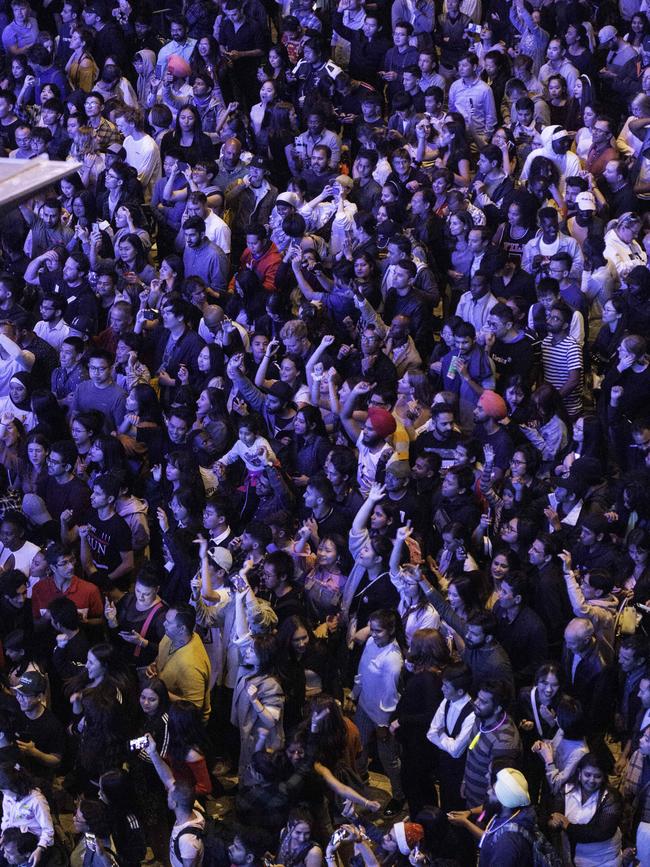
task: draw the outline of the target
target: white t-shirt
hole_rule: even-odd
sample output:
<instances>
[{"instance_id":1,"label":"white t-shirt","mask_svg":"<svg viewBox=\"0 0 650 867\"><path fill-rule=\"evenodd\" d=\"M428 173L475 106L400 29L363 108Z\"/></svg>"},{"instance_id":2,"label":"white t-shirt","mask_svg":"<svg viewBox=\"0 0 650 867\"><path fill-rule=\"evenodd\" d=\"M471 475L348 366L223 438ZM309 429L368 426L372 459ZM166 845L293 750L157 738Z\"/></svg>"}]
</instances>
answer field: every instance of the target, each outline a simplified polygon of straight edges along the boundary
<instances>
[{"instance_id":1,"label":"white t-shirt","mask_svg":"<svg viewBox=\"0 0 650 867\"><path fill-rule=\"evenodd\" d=\"M182 859L194 859L199 856L196 863L198 867L202 864L204 848L203 840L194 833L187 833L179 834L184 829L190 827L194 827L202 831L205 826L205 819L199 812L195 810L192 816L188 821L178 824L174 824L170 838L170 860L172 867L183 867L183 861L176 858L176 840L179 836L178 847Z\"/></svg>"}]
</instances>

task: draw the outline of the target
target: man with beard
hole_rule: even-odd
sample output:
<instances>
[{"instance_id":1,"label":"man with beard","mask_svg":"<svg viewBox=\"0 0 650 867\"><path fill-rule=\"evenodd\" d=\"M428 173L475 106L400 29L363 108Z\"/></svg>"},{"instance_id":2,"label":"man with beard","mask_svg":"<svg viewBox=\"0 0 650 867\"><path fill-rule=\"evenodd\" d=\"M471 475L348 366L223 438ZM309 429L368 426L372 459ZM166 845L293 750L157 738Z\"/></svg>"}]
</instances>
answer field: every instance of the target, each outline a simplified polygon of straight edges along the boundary
<instances>
[{"instance_id":1,"label":"man with beard","mask_svg":"<svg viewBox=\"0 0 650 867\"><path fill-rule=\"evenodd\" d=\"M481 684L474 700L475 721L470 738L463 782L463 794L467 805L470 809L484 804L488 799L490 767L498 760L516 764L521 758L522 751L521 742L517 726L508 714L506 709L510 701L509 685L499 680L485 680Z\"/></svg>"},{"instance_id":2,"label":"man with beard","mask_svg":"<svg viewBox=\"0 0 650 867\"><path fill-rule=\"evenodd\" d=\"M449 816L452 824L465 828L475 835L478 829L469 818L472 813L483 812L488 820L480 849L478 867L532 867L534 860L533 847L536 831L536 814L531 802L526 777L518 770L511 767L491 768L487 803L470 812L460 811Z\"/></svg>"},{"instance_id":3,"label":"man with beard","mask_svg":"<svg viewBox=\"0 0 650 867\"><path fill-rule=\"evenodd\" d=\"M568 415L573 418L577 417L582 410L583 396L583 355L580 345L569 335L569 327L572 316L572 311L565 302L560 300L552 304L547 313L547 325L549 333L542 342L542 365L544 382L549 383L557 389L563 401Z\"/></svg>"},{"instance_id":4,"label":"man with beard","mask_svg":"<svg viewBox=\"0 0 650 867\"><path fill-rule=\"evenodd\" d=\"M531 151L524 164L520 177L521 181L528 180L534 159L539 156L547 157L556 167L560 175L560 193L564 192L567 177L580 175L581 167L579 158L570 150L572 142L567 131L560 126L546 126L541 133L542 146Z\"/></svg>"},{"instance_id":5,"label":"man with beard","mask_svg":"<svg viewBox=\"0 0 650 867\"><path fill-rule=\"evenodd\" d=\"M366 497L373 483L381 480L385 466L395 452L386 440L396 431L396 422L389 410L370 405L366 420L363 426L352 417L357 398L362 394L367 394L371 389L368 383L362 382L353 388L341 414L341 421L350 439L354 442L359 452L357 478L361 493Z\"/></svg>"}]
</instances>

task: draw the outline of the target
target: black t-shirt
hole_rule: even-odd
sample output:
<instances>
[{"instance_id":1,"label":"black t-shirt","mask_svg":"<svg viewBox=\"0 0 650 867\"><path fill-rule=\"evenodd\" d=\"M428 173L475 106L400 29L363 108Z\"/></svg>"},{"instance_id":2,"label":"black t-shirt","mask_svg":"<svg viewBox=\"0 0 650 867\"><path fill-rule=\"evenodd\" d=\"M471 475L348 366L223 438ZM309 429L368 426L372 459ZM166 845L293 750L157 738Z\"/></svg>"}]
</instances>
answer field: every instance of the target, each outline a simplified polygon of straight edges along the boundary
<instances>
[{"instance_id":1,"label":"black t-shirt","mask_svg":"<svg viewBox=\"0 0 650 867\"><path fill-rule=\"evenodd\" d=\"M132 550L132 538L130 530L125 520L116 514L106 520L101 520L96 510L91 510L87 522L89 529L87 541L91 551L94 565L97 570L104 573L111 573L120 565L122 553Z\"/></svg>"},{"instance_id":2,"label":"black t-shirt","mask_svg":"<svg viewBox=\"0 0 650 867\"><path fill-rule=\"evenodd\" d=\"M516 340L507 343L499 339L495 340L490 356L495 366L498 390L502 393L505 388L509 377L516 373L521 373L530 384L534 374L536 358L535 345L531 337L522 331Z\"/></svg>"},{"instance_id":3,"label":"black t-shirt","mask_svg":"<svg viewBox=\"0 0 650 867\"><path fill-rule=\"evenodd\" d=\"M42 714L36 719L29 719L21 710L16 719L16 728L20 741L32 741L39 750L45 753L63 756L65 747L65 730L63 725L49 709L45 708ZM40 776L48 774L51 769L23 754L23 762L27 768Z\"/></svg>"}]
</instances>

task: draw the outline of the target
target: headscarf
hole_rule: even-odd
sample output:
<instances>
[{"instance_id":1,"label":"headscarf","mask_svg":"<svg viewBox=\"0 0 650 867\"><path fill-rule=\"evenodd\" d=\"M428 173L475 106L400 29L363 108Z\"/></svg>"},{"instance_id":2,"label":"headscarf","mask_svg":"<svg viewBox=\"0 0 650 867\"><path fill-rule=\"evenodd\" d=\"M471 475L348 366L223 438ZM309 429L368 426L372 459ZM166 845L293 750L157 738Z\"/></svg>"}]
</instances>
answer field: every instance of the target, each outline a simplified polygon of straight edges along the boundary
<instances>
[{"instance_id":1,"label":"headscarf","mask_svg":"<svg viewBox=\"0 0 650 867\"><path fill-rule=\"evenodd\" d=\"M11 375L11 380L17 380L26 388L26 397L24 401L19 404L14 404L17 408L23 411L31 411L31 404L30 402L33 385L32 375L28 372L24 371L18 371Z\"/></svg>"},{"instance_id":2,"label":"headscarf","mask_svg":"<svg viewBox=\"0 0 650 867\"><path fill-rule=\"evenodd\" d=\"M152 50L148 49L142 49L136 52L136 57L140 58L142 62L142 72L137 76L136 91L139 104L144 105L149 94L149 81L153 76L155 68L156 56Z\"/></svg>"}]
</instances>

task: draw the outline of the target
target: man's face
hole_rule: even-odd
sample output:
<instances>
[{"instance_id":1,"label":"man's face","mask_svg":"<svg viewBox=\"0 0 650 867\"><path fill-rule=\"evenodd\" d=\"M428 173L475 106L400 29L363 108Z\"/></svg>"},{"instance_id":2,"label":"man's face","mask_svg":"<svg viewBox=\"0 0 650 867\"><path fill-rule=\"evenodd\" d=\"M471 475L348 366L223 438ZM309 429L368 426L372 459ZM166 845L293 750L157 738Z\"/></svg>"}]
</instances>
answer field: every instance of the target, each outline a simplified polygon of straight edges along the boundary
<instances>
[{"instance_id":1,"label":"man's face","mask_svg":"<svg viewBox=\"0 0 650 867\"><path fill-rule=\"evenodd\" d=\"M196 229L193 228L189 229L185 229L184 232L186 246L192 249L197 249L201 244L203 237L203 233Z\"/></svg>"},{"instance_id":2,"label":"man's face","mask_svg":"<svg viewBox=\"0 0 650 867\"><path fill-rule=\"evenodd\" d=\"M503 320L497 316L489 313L486 323L487 329L494 335L496 339L501 339L506 336L513 324L511 320Z\"/></svg>"},{"instance_id":3,"label":"man's face","mask_svg":"<svg viewBox=\"0 0 650 867\"><path fill-rule=\"evenodd\" d=\"M461 78L469 78L473 77L474 71L474 66L467 58L463 58L458 61L458 73Z\"/></svg>"},{"instance_id":4,"label":"man's face","mask_svg":"<svg viewBox=\"0 0 650 867\"><path fill-rule=\"evenodd\" d=\"M529 562L534 566L542 566L546 556L544 544L537 538L532 544L528 552Z\"/></svg>"},{"instance_id":5,"label":"man's face","mask_svg":"<svg viewBox=\"0 0 650 867\"><path fill-rule=\"evenodd\" d=\"M475 626L469 625L465 633L465 643L467 646L475 649L481 647L485 644L485 633L482 626ZM492 707L492 699L490 696L490 707ZM492 711L486 715L491 717Z\"/></svg>"},{"instance_id":6,"label":"man's face","mask_svg":"<svg viewBox=\"0 0 650 867\"><path fill-rule=\"evenodd\" d=\"M552 334L561 334L565 328L565 321L563 316L559 310L555 308L551 308L546 313L547 330Z\"/></svg>"},{"instance_id":7,"label":"man's face","mask_svg":"<svg viewBox=\"0 0 650 867\"><path fill-rule=\"evenodd\" d=\"M55 304L51 301L43 300L40 305L40 312L42 320L46 322L51 322L56 320L59 316L59 311Z\"/></svg>"},{"instance_id":8,"label":"man's face","mask_svg":"<svg viewBox=\"0 0 650 867\"><path fill-rule=\"evenodd\" d=\"M179 628L176 619L176 611L173 609L169 609L166 614L164 620L164 631L168 638L173 641L177 636L178 638Z\"/></svg>"},{"instance_id":9,"label":"man's face","mask_svg":"<svg viewBox=\"0 0 650 867\"><path fill-rule=\"evenodd\" d=\"M465 358L469 356L474 344L474 340L470 337L454 336L454 342L456 351L461 357Z\"/></svg>"},{"instance_id":10,"label":"man's face","mask_svg":"<svg viewBox=\"0 0 650 867\"><path fill-rule=\"evenodd\" d=\"M15 135L16 144L19 149L26 150L30 149L31 143L31 131L27 128L21 127L16 130Z\"/></svg>"},{"instance_id":11,"label":"man's face","mask_svg":"<svg viewBox=\"0 0 650 867\"><path fill-rule=\"evenodd\" d=\"M568 271L564 263L560 261L552 260L550 261L548 269L549 276L561 282L568 276Z\"/></svg>"},{"instance_id":12,"label":"man's face","mask_svg":"<svg viewBox=\"0 0 650 867\"><path fill-rule=\"evenodd\" d=\"M95 485L92 490L90 500L92 508L97 509L106 508L110 503L110 499L101 487Z\"/></svg>"},{"instance_id":13,"label":"man's face","mask_svg":"<svg viewBox=\"0 0 650 867\"><path fill-rule=\"evenodd\" d=\"M4 546L12 550L16 550L22 545L23 537L20 528L10 521L4 521L0 526L0 540Z\"/></svg>"},{"instance_id":14,"label":"man's face","mask_svg":"<svg viewBox=\"0 0 650 867\"><path fill-rule=\"evenodd\" d=\"M10 102L5 98L0 98L0 118L5 118L9 116L12 112L12 106Z\"/></svg>"},{"instance_id":15,"label":"man's face","mask_svg":"<svg viewBox=\"0 0 650 867\"><path fill-rule=\"evenodd\" d=\"M543 216L540 221L540 228L544 238L549 238L553 241L558 233L558 223L556 217L547 216Z\"/></svg>"},{"instance_id":16,"label":"man's face","mask_svg":"<svg viewBox=\"0 0 650 867\"><path fill-rule=\"evenodd\" d=\"M312 170L319 174L325 172L328 166L328 162L326 154L322 149L318 148L313 150L311 157L311 166Z\"/></svg>"},{"instance_id":17,"label":"man's face","mask_svg":"<svg viewBox=\"0 0 650 867\"><path fill-rule=\"evenodd\" d=\"M88 370L90 379L93 384L99 386L103 385L110 381L111 375L111 368L110 364L105 358L93 357L89 359Z\"/></svg>"},{"instance_id":18,"label":"man's face","mask_svg":"<svg viewBox=\"0 0 650 867\"><path fill-rule=\"evenodd\" d=\"M119 308L112 308L110 316L110 326L116 334L121 334L130 329L132 321L131 317L127 311Z\"/></svg>"},{"instance_id":19,"label":"man's face","mask_svg":"<svg viewBox=\"0 0 650 867\"><path fill-rule=\"evenodd\" d=\"M241 150L241 146L233 140L227 140L221 148L221 157L226 165L231 168L237 165Z\"/></svg>"},{"instance_id":20,"label":"man's face","mask_svg":"<svg viewBox=\"0 0 650 867\"><path fill-rule=\"evenodd\" d=\"M381 440L380 436L375 432L370 420L371 419L367 419L364 425L362 433L362 443L368 447L375 447Z\"/></svg>"},{"instance_id":21,"label":"man's face","mask_svg":"<svg viewBox=\"0 0 650 867\"><path fill-rule=\"evenodd\" d=\"M254 256L260 256L264 251L265 242L264 239L259 237L260 236L249 234L251 235L246 235L246 244L249 249Z\"/></svg>"},{"instance_id":22,"label":"man's face","mask_svg":"<svg viewBox=\"0 0 650 867\"><path fill-rule=\"evenodd\" d=\"M400 292L407 290L411 282L411 278L409 273L406 269L396 266L393 271L392 284L392 288Z\"/></svg>"},{"instance_id":23,"label":"man's face","mask_svg":"<svg viewBox=\"0 0 650 867\"><path fill-rule=\"evenodd\" d=\"M231 863L235 867L242 867L248 863L251 859L244 845L239 837L235 837L232 843L228 848L228 856Z\"/></svg>"},{"instance_id":24,"label":"man's face","mask_svg":"<svg viewBox=\"0 0 650 867\"><path fill-rule=\"evenodd\" d=\"M562 48L561 43L557 40L551 40L548 45L547 52L547 57L549 61L555 61L561 59L562 55Z\"/></svg>"},{"instance_id":25,"label":"man's face","mask_svg":"<svg viewBox=\"0 0 650 867\"><path fill-rule=\"evenodd\" d=\"M314 136L318 136L322 132L324 128L324 124L323 120L320 115L314 114L310 114L307 119L307 129L310 135Z\"/></svg>"},{"instance_id":26,"label":"man's face","mask_svg":"<svg viewBox=\"0 0 650 867\"><path fill-rule=\"evenodd\" d=\"M484 720L488 719L494 715L497 709L492 694L480 689L473 703L476 716L480 720Z\"/></svg>"},{"instance_id":27,"label":"man's face","mask_svg":"<svg viewBox=\"0 0 650 867\"><path fill-rule=\"evenodd\" d=\"M471 229L468 235L468 246L471 252L475 255L479 253L484 249L485 243L483 236L480 230L475 229Z\"/></svg>"},{"instance_id":28,"label":"man's face","mask_svg":"<svg viewBox=\"0 0 650 867\"><path fill-rule=\"evenodd\" d=\"M431 54L425 53L420 53L418 59L418 66L423 75L430 74L433 70L433 58Z\"/></svg>"},{"instance_id":29,"label":"man's face","mask_svg":"<svg viewBox=\"0 0 650 867\"><path fill-rule=\"evenodd\" d=\"M271 564L265 563L263 567L262 576L262 583L267 591L272 591L278 587L281 582L276 573L275 567Z\"/></svg>"},{"instance_id":30,"label":"man's face","mask_svg":"<svg viewBox=\"0 0 650 867\"><path fill-rule=\"evenodd\" d=\"M457 474L454 472L447 472L443 478L441 486L441 493L443 497L449 498L457 496L460 492L460 488Z\"/></svg>"},{"instance_id":31,"label":"man's face","mask_svg":"<svg viewBox=\"0 0 650 867\"><path fill-rule=\"evenodd\" d=\"M73 577L75 569L75 558L71 555L64 555L58 559L56 563L52 565L52 571L55 577L59 578L62 582L70 579Z\"/></svg>"},{"instance_id":32,"label":"man's face","mask_svg":"<svg viewBox=\"0 0 650 867\"><path fill-rule=\"evenodd\" d=\"M517 607L521 602L521 597L515 595L511 587L506 580L501 582L497 592L498 600L501 608L506 611Z\"/></svg>"},{"instance_id":33,"label":"man's face","mask_svg":"<svg viewBox=\"0 0 650 867\"><path fill-rule=\"evenodd\" d=\"M184 41L186 36L185 31L185 27L180 23L171 23L170 32L172 40L180 43Z\"/></svg>"},{"instance_id":34,"label":"man's face","mask_svg":"<svg viewBox=\"0 0 650 867\"><path fill-rule=\"evenodd\" d=\"M89 118L94 118L98 117L101 113L102 107L102 103L95 97L87 97L84 103L85 110L86 114Z\"/></svg>"},{"instance_id":35,"label":"man's face","mask_svg":"<svg viewBox=\"0 0 650 867\"><path fill-rule=\"evenodd\" d=\"M256 335L251 342L251 353L256 364L259 364L264 355L266 349L269 343L269 338L264 335Z\"/></svg>"},{"instance_id":36,"label":"man's face","mask_svg":"<svg viewBox=\"0 0 650 867\"><path fill-rule=\"evenodd\" d=\"M169 438L172 443L180 445L184 443L188 432L188 425L186 421L174 415L172 415L167 422L167 430Z\"/></svg>"},{"instance_id":37,"label":"man's face","mask_svg":"<svg viewBox=\"0 0 650 867\"><path fill-rule=\"evenodd\" d=\"M407 45L408 41L408 33L406 29L402 27L395 27L393 34L393 39L395 47L399 48Z\"/></svg>"},{"instance_id":38,"label":"man's face","mask_svg":"<svg viewBox=\"0 0 650 867\"><path fill-rule=\"evenodd\" d=\"M487 279L483 275L476 274L471 277L470 286L471 297L476 301L485 296L490 288Z\"/></svg>"},{"instance_id":39,"label":"man's face","mask_svg":"<svg viewBox=\"0 0 650 867\"><path fill-rule=\"evenodd\" d=\"M619 166L619 162L614 160L607 161L607 163L603 172L603 176L609 185L616 185L620 183Z\"/></svg>"},{"instance_id":40,"label":"man's face","mask_svg":"<svg viewBox=\"0 0 650 867\"><path fill-rule=\"evenodd\" d=\"M48 228L55 228L59 221L59 210L53 207L45 206L41 209L40 215L43 221Z\"/></svg>"}]
</instances>

